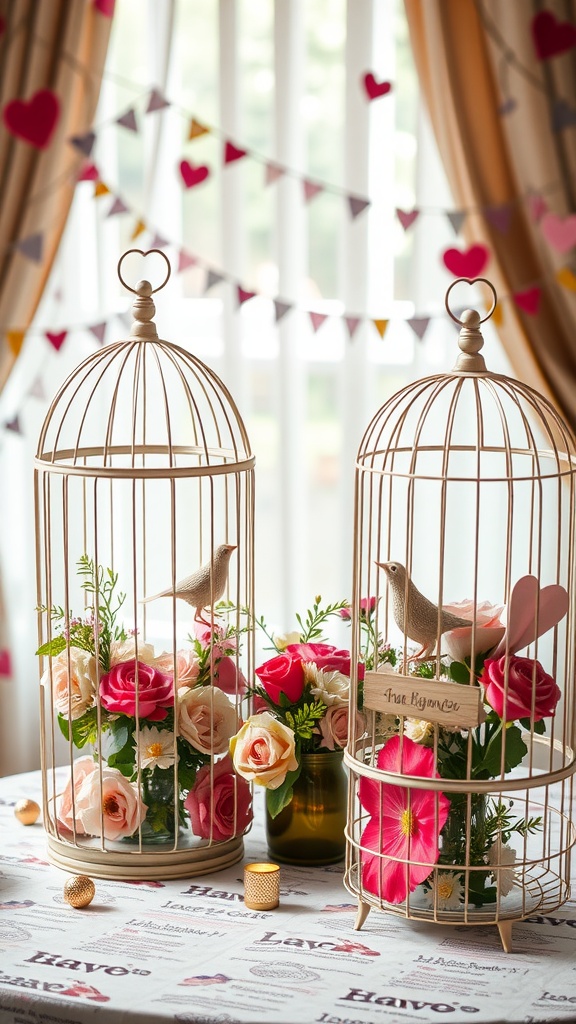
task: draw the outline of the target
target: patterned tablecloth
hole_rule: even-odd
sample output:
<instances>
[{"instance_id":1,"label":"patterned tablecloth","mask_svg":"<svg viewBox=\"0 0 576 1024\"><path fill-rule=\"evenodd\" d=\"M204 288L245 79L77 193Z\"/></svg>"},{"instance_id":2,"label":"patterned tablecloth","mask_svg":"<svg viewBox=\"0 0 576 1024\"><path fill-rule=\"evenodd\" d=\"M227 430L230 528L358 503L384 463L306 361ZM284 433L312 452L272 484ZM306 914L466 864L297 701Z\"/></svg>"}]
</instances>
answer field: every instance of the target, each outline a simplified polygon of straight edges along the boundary
<instances>
[{"instance_id":1,"label":"patterned tablecloth","mask_svg":"<svg viewBox=\"0 0 576 1024\"><path fill-rule=\"evenodd\" d=\"M63 901L64 874L47 863L42 825L24 827L14 817L13 806L23 795L40 801L40 773L0 779L0 1023L19 1024L98 1021L111 1024L177 1021L189 1024L374 1024L390 1022L523 1022L576 1020L576 903L570 902L552 915L537 915L514 926L514 953L503 953L496 927L447 927L410 922L372 910L361 932L353 931L356 906L342 885L342 865L319 868L281 868L281 907L263 914L244 907L242 863L214 875L165 883L122 883L96 880L96 897L88 910L74 910ZM245 838L245 861L267 859L260 801L253 831Z\"/></svg>"}]
</instances>

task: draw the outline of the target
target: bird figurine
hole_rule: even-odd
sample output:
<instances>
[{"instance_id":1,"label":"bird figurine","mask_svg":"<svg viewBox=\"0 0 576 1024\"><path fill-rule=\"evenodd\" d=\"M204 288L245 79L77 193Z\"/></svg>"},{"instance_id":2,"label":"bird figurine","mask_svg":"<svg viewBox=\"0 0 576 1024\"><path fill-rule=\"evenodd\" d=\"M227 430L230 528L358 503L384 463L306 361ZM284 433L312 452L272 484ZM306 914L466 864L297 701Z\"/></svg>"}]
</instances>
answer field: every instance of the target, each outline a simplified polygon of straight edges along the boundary
<instances>
[{"instance_id":1,"label":"bird figurine","mask_svg":"<svg viewBox=\"0 0 576 1024\"><path fill-rule=\"evenodd\" d=\"M214 552L212 557L193 573L176 584L174 589L170 588L144 599L143 604L165 597L176 597L182 599L195 608L195 621L209 624L202 616L202 610L211 606L222 597L226 587L230 557L236 546L228 544L221 544Z\"/></svg>"},{"instance_id":2,"label":"bird figurine","mask_svg":"<svg viewBox=\"0 0 576 1024\"><path fill-rule=\"evenodd\" d=\"M393 616L397 626L408 638L421 645L421 649L411 660L424 660L432 654L439 636L453 629L472 625L471 621L460 617L438 606L424 596L416 587L402 564L395 561L376 563L385 573L392 595Z\"/></svg>"}]
</instances>

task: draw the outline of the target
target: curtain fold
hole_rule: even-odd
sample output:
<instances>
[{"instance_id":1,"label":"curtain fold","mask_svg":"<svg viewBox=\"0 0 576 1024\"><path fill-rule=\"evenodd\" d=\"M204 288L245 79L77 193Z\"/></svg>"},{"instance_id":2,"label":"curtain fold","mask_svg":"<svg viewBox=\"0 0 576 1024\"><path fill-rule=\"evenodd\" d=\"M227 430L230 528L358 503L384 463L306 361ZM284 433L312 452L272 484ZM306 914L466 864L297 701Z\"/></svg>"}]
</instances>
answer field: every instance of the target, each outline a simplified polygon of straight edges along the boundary
<instances>
[{"instance_id":1,"label":"curtain fold","mask_svg":"<svg viewBox=\"0 0 576 1024\"><path fill-rule=\"evenodd\" d=\"M438 144L457 206L468 212L464 232L468 241L488 245L492 257L483 274L492 280L502 300L503 319L498 329L516 375L552 400L576 430L576 278L569 253L550 243L551 216L567 233L566 217L574 211L574 191L576 184L576 143L568 115L576 93L574 51L538 59L533 20L540 6L532 1L507 4L494 0L404 0L416 64ZM551 0L547 5L559 26L567 18L576 23L575 0ZM524 312L520 305L527 293L537 312ZM562 110L567 124L560 128Z\"/></svg>"}]
</instances>

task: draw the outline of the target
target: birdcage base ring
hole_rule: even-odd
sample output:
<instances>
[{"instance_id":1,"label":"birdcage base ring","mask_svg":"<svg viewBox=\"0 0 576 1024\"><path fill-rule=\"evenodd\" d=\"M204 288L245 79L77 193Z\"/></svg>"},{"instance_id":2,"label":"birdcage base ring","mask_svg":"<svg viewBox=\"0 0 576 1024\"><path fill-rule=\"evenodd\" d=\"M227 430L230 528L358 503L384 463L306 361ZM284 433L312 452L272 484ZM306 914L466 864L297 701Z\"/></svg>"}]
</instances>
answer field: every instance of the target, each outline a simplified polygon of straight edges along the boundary
<instances>
[{"instance_id":1,"label":"birdcage base ring","mask_svg":"<svg viewBox=\"0 0 576 1024\"><path fill-rule=\"evenodd\" d=\"M49 836L47 840L47 852L50 863L72 874L83 874L99 878L115 880L154 880L159 881L196 876L222 870L233 865L242 859L244 854L243 836L239 836L225 842L200 847L161 851L156 847L151 847L148 853L143 845L143 852L136 850L132 852L105 851L83 847L78 847Z\"/></svg>"}]
</instances>

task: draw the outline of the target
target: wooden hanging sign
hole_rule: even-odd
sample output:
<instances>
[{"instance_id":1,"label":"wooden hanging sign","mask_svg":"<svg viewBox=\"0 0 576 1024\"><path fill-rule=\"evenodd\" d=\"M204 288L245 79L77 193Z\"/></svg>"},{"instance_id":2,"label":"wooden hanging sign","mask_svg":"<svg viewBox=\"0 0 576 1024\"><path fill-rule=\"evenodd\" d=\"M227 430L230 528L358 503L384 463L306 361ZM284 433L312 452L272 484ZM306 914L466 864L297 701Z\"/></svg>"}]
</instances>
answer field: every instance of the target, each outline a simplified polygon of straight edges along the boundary
<instances>
[{"instance_id":1,"label":"wooden hanging sign","mask_svg":"<svg viewBox=\"0 0 576 1024\"><path fill-rule=\"evenodd\" d=\"M364 708L389 714L411 717L451 727L471 728L480 724L485 718L480 687L437 680L432 680L385 671L374 672L367 671L364 679L363 702Z\"/></svg>"}]
</instances>

